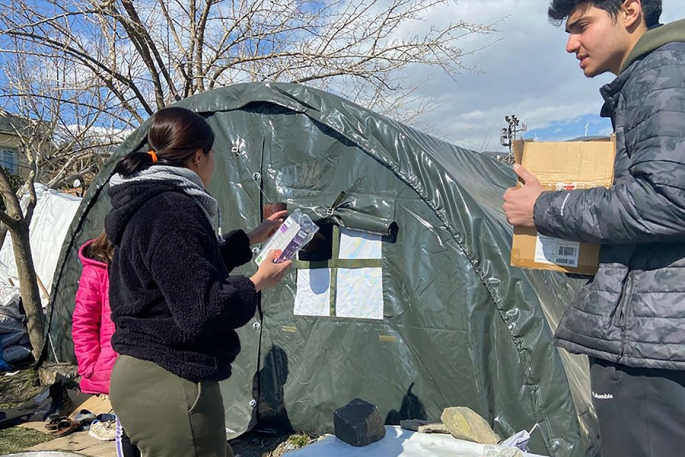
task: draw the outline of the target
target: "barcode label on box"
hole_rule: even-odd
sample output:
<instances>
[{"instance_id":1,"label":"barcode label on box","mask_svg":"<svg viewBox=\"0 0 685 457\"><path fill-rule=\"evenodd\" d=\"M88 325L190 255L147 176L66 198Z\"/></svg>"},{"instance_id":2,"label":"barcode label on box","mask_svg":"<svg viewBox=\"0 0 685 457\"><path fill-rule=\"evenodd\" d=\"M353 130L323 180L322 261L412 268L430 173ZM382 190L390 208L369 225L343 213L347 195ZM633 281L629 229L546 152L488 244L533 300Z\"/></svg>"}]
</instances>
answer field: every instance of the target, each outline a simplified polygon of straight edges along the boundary
<instances>
[{"instance_id":1,"label":"barcode label on box","mask_svg":"<svg viewBox=\"0 0 685 457\"><path fill-rule=\"evenodd\" d=\"M557 254L560 256L570 256L572 257L577 255L577 250L575 247L565 246L559 246Z\"/></svg>"},{"instance_id":2,"label":"barcode label on box","mask_svg":"<svg viewBox=\"0 0 685 457\"><path fill-rule=\"evenodd\" d=\"M564 240L548 237L539 234L536 238L536 242L535 261L539 263L554 264L566 267L577 267L580 247L580 243L578 242Z\"/></svg>"}]
</instances>

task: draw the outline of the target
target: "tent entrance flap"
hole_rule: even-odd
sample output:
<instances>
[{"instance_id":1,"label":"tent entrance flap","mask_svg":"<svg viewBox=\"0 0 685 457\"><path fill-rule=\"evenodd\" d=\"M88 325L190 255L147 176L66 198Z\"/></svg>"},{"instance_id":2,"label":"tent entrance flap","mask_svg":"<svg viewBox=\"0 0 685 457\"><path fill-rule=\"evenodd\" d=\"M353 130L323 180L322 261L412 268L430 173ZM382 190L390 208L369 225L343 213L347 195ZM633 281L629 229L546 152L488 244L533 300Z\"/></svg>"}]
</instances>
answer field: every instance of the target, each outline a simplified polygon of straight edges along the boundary
<instances>
[{"instance_id":1,"label":"tent entrance flap","mask_svg":"<svg viewBox=\"0 0 685 457\"><path fill-rule=\"evenodd\" d=\"M394 214L394 202L387 199L370 196L355 196L342 191L330 207L324 206L305 207L300 208L321 226L325 220L341 228L346 228L395 239L399 229L398 224L393 220Z\"/></svg>"}]
</instances>

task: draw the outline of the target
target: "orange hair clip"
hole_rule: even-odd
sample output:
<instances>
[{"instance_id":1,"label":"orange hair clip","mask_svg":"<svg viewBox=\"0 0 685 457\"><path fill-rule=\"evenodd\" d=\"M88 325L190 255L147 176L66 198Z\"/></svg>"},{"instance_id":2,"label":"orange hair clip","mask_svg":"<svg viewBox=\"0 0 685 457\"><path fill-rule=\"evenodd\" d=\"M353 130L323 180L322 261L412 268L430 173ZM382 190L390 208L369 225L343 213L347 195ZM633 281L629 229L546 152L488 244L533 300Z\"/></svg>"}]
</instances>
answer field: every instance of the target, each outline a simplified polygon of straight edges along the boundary
<instances>
[{"instance_id":1,"label":"orange hair clip","mask_svg":"<svg viewBox=\"0 0 685 457\"><path fill-rule=\"evenodd\" d=\"M151 156L153 164L157 162L158 160L157 154L152 150L148 151L147 154Z\"/></svg>"}]
</instances>

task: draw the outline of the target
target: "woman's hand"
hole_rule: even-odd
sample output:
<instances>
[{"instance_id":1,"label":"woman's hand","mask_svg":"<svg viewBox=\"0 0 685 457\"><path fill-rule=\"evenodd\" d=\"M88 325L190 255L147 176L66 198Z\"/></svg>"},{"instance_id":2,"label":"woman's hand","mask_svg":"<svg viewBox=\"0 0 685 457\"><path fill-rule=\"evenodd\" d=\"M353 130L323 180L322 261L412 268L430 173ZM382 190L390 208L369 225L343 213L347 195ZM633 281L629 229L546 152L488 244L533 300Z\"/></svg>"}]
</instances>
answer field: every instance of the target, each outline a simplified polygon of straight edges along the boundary
<instances>
[{"instance_id":1,"label":"woman's hand","mask_svg":"<svg viewBox=\"0 0 685 457\"><path fill-rule=\"evenodd\" d=\"M281 281L287 269L291 266L292 262L289 260L279 263L275 263L274 261L278 256L280 251L272 250L261 264L256 273L250 279L254 284L257 291L273 287Z\"/></svg>"},{"instance_id":2,"label":"woman's hand","mask_svg":"<svg viewBox=\"0 0 685 457\"><path fill-rule=\"evenodd\" d=\"M247 233L250 241L250 245L261 243L269 239L270 236L273 235L285 220L288 214L288 210L282 210L273 214L264 220L261 224L251 231Z\"/></svg>"}]
</instances>

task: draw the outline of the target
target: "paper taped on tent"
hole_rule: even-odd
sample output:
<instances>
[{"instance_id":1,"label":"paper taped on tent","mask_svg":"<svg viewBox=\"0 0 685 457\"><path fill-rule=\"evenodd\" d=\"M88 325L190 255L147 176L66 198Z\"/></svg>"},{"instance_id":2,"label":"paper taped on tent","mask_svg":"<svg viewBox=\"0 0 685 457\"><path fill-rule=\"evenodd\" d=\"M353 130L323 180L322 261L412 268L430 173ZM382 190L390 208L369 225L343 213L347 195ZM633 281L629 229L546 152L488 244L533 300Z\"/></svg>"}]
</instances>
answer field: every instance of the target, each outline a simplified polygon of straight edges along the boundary
<instances>
[{"instance_id":1,"label":"paper taped on tent","mask_svg":"<svg viewBox=\"0 0 685 457\"><path fill-rule=\"evenodd\" d=\"M512 232L501 209L503 192L517 181L510 167L478 153L438 140L328 93L296 84L255 83L235 85L199 94L177 103L204 116L215 132L216 170L209 190L218 200L226 229L258 226L264 203L285 202L290 213L298 208L320 227L311 243L294 258L294 266L279 286L261 293L261 312L239 331L242 350L233 366L232 376L221 384L229 438L255 427L322 434L332 431L333 411L358 396L376 405L388 425L410 418L437 421L446 406L465 406L480 414L502 438L539 424L529 443L531 452L556 457L598 456L596 420L591 405L587 360L555 348L552 334L565 307L581 283L556 272L521 269L509 266ZM81 269L76 250L87 240L97 235L110 208L107 187L116 162L131 151L146 151L147 121L122 143L91 186L69 230L55 275L49 325L53 357L74 361L70 327L76 289ZM253 261L235 272L250 275L257 269Z\"/></svg>"}]
</instances>

